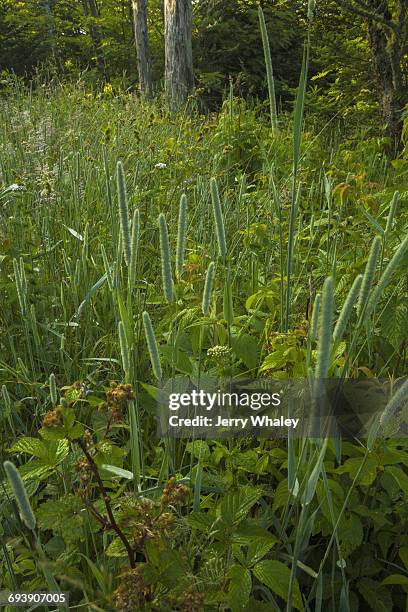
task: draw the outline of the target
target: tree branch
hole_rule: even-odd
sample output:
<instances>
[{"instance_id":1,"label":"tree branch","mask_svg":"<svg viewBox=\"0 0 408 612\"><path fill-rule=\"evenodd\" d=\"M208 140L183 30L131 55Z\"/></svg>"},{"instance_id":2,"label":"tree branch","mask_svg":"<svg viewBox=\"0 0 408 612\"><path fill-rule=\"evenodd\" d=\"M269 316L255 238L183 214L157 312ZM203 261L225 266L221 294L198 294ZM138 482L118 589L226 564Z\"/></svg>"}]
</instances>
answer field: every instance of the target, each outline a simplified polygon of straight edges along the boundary
<instances>
[{"instance_id":1,"label":"tree branch","mask_svg":"<svg viewBox=\"0 0 408 612\"><path fill-rule=\"evenodd\" d=\"M398 35L399 33L399 29L397 25L391 20L387 20L382 17L376 13L364 8L361 2L358 2L359 6L356 6L350 2L346 0L337 0L337 4L346 11L351 12L364 18L379 23L385 27L389 29Z\"/></svg>"},{"instance_id":2,"label":"tree branch","mask_svg":"<svg viewBox=\"0 0 408 612\"><path fill-rule=\"evenodd\" d=\"M97 466L93 458L86 447L85 443L79 438L77 442L89 463L89 466L94 476L104 502L107 514L108 514L110 527L115 531L125 547L129 560L130 568L135 568L134 552L128 540L118 525L114 516L113 513L109 497L103 483Z\"/></svg>"}]
</instances>

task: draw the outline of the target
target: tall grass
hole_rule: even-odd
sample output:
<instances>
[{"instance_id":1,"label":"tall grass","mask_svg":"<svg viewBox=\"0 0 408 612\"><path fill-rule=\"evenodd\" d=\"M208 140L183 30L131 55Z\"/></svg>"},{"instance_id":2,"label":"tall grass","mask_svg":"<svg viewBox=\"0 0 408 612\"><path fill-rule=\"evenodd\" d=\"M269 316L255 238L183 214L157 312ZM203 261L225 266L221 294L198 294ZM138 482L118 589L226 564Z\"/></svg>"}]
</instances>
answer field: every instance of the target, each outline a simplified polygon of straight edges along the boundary
<instances>
[{"instance_id":1,"label":"tall grass","mask_svg":"<svg viewBox=\"0 0 408 612\"><path fill-rule=\"evenodd\" d=\"M79 91L57 91L47 99L41 91L33 93L25 124L11 132L5 120L0 130L10 154L2 161L2 179L10 182L16 171L25 183L22 192L8 191L2 203L2 226L7 236L0 272L8 307L0 312L2 330L0 364L2 427L7 433L7 448L22 433L36 438L45 411L61 402L57 387L83 380L92 391L112 379L131 383L135 395L124 421L111 435L127 453L124 466L132 470L135 496L150 496L170 474L194 480L194 511L211 509L215 499L242 482L264 485L264 457L274 469L267 476L277 489L283 481L286 498L280 511L270 511L270 498L263 496L259 508L267 509L266 524L279 537L276 558L291 566L287 610L292 609L298 572L308 571L309 609L323 601L322 576L347 588L338 531L368 457L378 439L372 436L340 506L327 473L333 461L343 461L341 451L330 441L290 440L289 446L262 441L256 449L257 473L232 467L241 460L253 461L252 447L233 439L217 446L222 457L211 474L212 446L201 445L199 454L185 443L155 439L153 418L158 390L170 378L173 385L222 369L207 356L208 347L230 344L231 360L225 367L234 376L247 375L249 358L255 359L254 376L267 355L286 351L289 360L269 374L290 377L294 354L304 375L319 380L332 375L357 375L359 366L374 369L367 346L376 343L383 298L393 299L388 285L401 297L404 289L396 274L403 269L408 244L402 219L397 216L397 195L391 203L384 235L374 238L365 266L367 235L372 231L351 200L347 214L335 188L336 166L342 160L331 151L333 183L329 189L316 163L326 142L302 133L308 60L306 48L292 123L280 116L279 139L264 141L262 117L253 126L250 110L230 107L230 135L238 128L256 136L261 150L259 166L251 172L252 157L241 151L234 162L225 160L224 141L216 145L225 126L221 116L203 126L201 117L184 118L182 125L163 120L159 109L151 108L156 121L151 123L136 101L127 96L74 103ZM320 548L321 555L312 569L307 566L307 551L322 504L330 533ZM82 554L91 553L92 545L104 562L106 535L80 544ZM387 374L401 375L404 366L393 353L386 367ZM14 98L0 103L3 119L6 107L15 119L20 103ZM270 86L271 122L277 129L276 96ZM35 529L35 514L31 515L22 496L26 526ZM39 129L43 120L51 121L56 141ZM402 396L389 404L381 420L384 424L393 413ZM113 130L116 138L102 142L101 124ZM306 300L314 304L311 320L304 321ZM274 460L287 452L287 461L278 473ZM41 182L51 185L49 196L38 193ZM133 136L135 118L140 133L138 142ZM163 158L169 162L166 168L155 167ZM343 222L352 232L341 232ZM64 487L62 479L52 487Z\"/></svg>"}]
</instances>

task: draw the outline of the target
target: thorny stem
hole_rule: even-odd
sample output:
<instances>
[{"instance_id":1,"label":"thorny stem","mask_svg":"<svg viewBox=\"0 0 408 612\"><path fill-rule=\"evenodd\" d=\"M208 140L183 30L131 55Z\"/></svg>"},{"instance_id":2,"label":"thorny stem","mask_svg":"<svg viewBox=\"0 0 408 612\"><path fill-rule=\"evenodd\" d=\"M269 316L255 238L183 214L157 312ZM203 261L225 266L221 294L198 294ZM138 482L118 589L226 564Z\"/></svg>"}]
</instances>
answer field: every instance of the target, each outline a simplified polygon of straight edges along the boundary
<instances>
[{"instance_id":1,"label":"thorny stem","mask_svg":"<svg viewBox=\"0 0 408 612\"><path fill-rule=\"evenodd\" d=\"M113 513L109 497L103 483L97 466L82 439L78 439L77 442L84 454L97 483L101 495L104 502L107 514L109 518L109 527L115 531L125 547L129 560L130 568L135 568L134 552L128 540L118 525L114 516Z\"/></svg>"},{"instance_id":2,"label":"thorny stem","mask_svg":"<svg viewBox=\"0 0 408 612\"><path fill-rule=\"evenodd\" d=\"M86 499L85 495L81 495L82 500L89 510L94 516L104 529L109 529L111 526L109 522L105 518L102 514L100 514L93 504L87 499Z\"/></svg>"}]
</instances>

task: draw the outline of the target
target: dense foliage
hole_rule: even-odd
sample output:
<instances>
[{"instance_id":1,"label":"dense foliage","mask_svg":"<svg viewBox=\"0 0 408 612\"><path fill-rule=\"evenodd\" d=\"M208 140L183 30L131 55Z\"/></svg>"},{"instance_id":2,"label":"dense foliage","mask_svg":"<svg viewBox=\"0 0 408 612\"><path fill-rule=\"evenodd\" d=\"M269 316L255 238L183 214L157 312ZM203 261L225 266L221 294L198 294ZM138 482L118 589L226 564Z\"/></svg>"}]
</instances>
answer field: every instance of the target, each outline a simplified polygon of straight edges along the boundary
<instances>
[{"instance_id":1,"label":"dense foliage","mask_svg":"<svg viewBox=\"0 0 408 612\"><path fill-rule=\"evenodd\" d=\"M67 75L87 70L90 78L101 79L90 29L97 24L101 38L100 52L106 69L106 75L111 82L121 81L125 72L127 85L134 84L137 79L135 53L133 39L132 7L130 1L102 0L96 4L98 11L97 16L91 16L86 9L87 1L59 0L23 0L19 2L0 0L0 56L2 69L31 76L39 66L51 66ZM262 49L259 42L257 9L259 0L231 0L227 3L216 0L201 0L194 3L194 28L193 37L197 84L210 90L210 101L216 96L217 101L232 77L241 94L264 94L264 73L262 69ZM372 73L367 68L369 59L364 22L358 15L343 10L333 2L318 3L315 11L313 73L320 76L316 84L324 84L323 91L329 93L334 104L336 91L341 97L348 93L349 100L365 93L364 103L373 102ZM282 0L272 3L264 2L263 7L269 31L276 76L280 84L278 92L283 101L287 100L288 90L296 85L306 31L307 3L301 0ZM163 8L160 0L149 0L150 33L155 79L159 83L163 75L164 43Z\"/></svg>"},{"instance_id":2,"label":"dense foliage","mask_svg":"<svg viewBox=\"0 0 408 612\"><path fill-rule=\"evenodd\" d=\"M0 0L0 50L3 66L0 96L0 584L6 591L69 591L71 609L134 611L314 611L405 610L408 605L408 442L398 435L407 423L408 301L408 160L403 110L406 81L405 48L401 45L401 81L392 94L399 104L397 147L371 81L380 78L371 42L383 43L399 22L397 40L406 26L398 12L404 1L330 2L318 4L284 0L263 4L266 28L254 0L195 1L194 56L197 90L180 114L170 113L160 90L163 68L162 2L151 0L149 9L156 96L151 102L138 95L130 2L52 0L15 2ZM175 439L157 434L160 389L170 380L177 390L206 377L227 378L323 379L359 378L383 400L385 407L365 435L354 438L275 438ZM367 21L355 8L375 5L377 22ZM266 40L270 40L273 69L268 60Z\"/></svg>"},{"instance_id":3,"label":"dense foliage","mask_svg":"<svg viewBox=\"0 0 408 612\"><path fill-rule=\"evenodd\" d=\"M356 275L364 272L372 239L379 233L385 247L373 277L378 280L407 233L406 165L386 163L379 139L345 140L339 128L316 132L307 120L299 172L303 187L294 237L293 285L288 328L282 323L281 274L280 233L285 246L290 230L291 123L281 116L279 133L274 139L263 111L235 98L209 119L198 115L173 120L162 110L139 103L131 94L92 94L79 86L47 85L30 94L16 81L11 81L2 100L2 201L0 290L4 307L1 312L2 455L19 465L37 525L31 533L20 519L9 484L2 487L2 585L30 590L51 587L54 580L71 594L71 602L96 609L145 610L276 610L289 598L294 609L336 609L340 597L346 609L403 610L406 593L408 540L406 532L407 442L383 439L369 453L362 444L288 446L278 440L180 441L175 446L155 437L157 376L193 377L197 372L305 377L318 358L318 346L310 338L310 313L305 319L307 302L321 289L326 275L336 274L336 319ZM332 346L329 373L336 375L346 366L349 375L401 377L406 371L407 294L405 253L374 314L359 323L354 314L343 338ZM171 254L176 252L178 201L184 191L187 195L186 251L174 281L175 303L163 295L158 215L163 211L169 230ZM210 177L218 178L229 263L218 258L219 246L211 209ZM140 228L135 277L130 271L125 236L127 214ZM129 212L123 217L115 179L115 161L124 160ZM208 314L202 312L202 294L209 261L218 261ZM150 313L160 362L147 350L141 311ZM226 348L224 357L208 350L220 344ZM396 188L400 193L397 209L390 206Z\"/></svg>"}]
</instances>

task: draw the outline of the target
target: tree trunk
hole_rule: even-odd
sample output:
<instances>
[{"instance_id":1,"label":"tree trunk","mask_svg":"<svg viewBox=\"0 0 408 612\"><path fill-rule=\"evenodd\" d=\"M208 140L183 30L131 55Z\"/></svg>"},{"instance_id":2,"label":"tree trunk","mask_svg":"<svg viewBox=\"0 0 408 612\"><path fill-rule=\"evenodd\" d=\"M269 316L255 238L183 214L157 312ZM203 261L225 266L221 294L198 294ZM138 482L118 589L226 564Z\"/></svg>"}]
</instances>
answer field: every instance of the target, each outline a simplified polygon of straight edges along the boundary
<instances>
[{"instance_id":1,"label":"tree trunk","mask_svg":"<svg viewBox=\"0 0 408 612\"><path fill-rule=\"evenodd\" d=\"M89 32L93 43L96 61L100 72L106 82L108 78L106 66L101 49L102 41L102 34L100 28L95 22L98 17L99 19L99 11L95 0L82 0L83 10L85 17L91 17L89 25Z\"/></svg>"},{"instance_id":2,"label":"tree trunk","mask_svg":"<svg viewBox=\"0 0 408 612\"><path fill-rule=\"evenodd\" d=\"M151 57L149 45L148 26L148 0L133 0L134 31L137 57L137 65L140 91L146 98L151 99L153 95L153 85L152 76Z\"/></svg>"},{"instance_id":3,"label":"tree trunk","mask_svg":"<svg viewBox=\"0 0 408 612\"><path fill-rule=\"evenodd\" d=\"M166 92L172 112L176 112L181 107L188 97L193 92L194 84L192 52L192 0L165 0L165 82Z\"/></svg>"},{"instance_id":4,"label":"tree trunk","mask_svg":"<svg viewBox=\"0 0 408 612\"><path fill-rule=\"evenodd\" d=\"M392 15L386 3L382 0L371 0L370 5L377 15L381 15L383 22L367 18L368 38L376 81L377 93L382 119L385 125L385 132L390 141L390 154L397 154L401 147L402 123L402 104L400 97L402 88L401 69L401 47L399 37L399 32L395 30L396 23L392 19Z\"/></svg>"},{"instance_id":5,"label":"tree trunk","mask_svg":"<svg viewBox=\"0 0 408 612\"><path fill-rule=\"evenodd\" d=\"M377 94L381 112L382 119L385 124L385 133L390 138L391 144L391 152L395 153L401 148L401 137L402 131L401 112L399 96L399 85L395 67L400 65L400 59L395 57L395 48L391 37L391 33L386 31L382 26L373 21L368 21L368 36L377 88Z\"/></svg>"},{"instance_id":6,"label":"tree trunk","mask_svg":"<svg viewBox=\"0 0 408 612\"><path fill-rule=\"evenodd\" d=\"M404 88L401 68L404 55L404 45L408 36L408 0L364 0L337 0L340 7L344 10L358 15L363 18L367 26L369 44L376 83L376 91L379 103L382 119L385 124L385 132L391 141L387 151L394 156L402 149L402 112L404 105L403 95Z\"/></svg>"}]
</instances>

